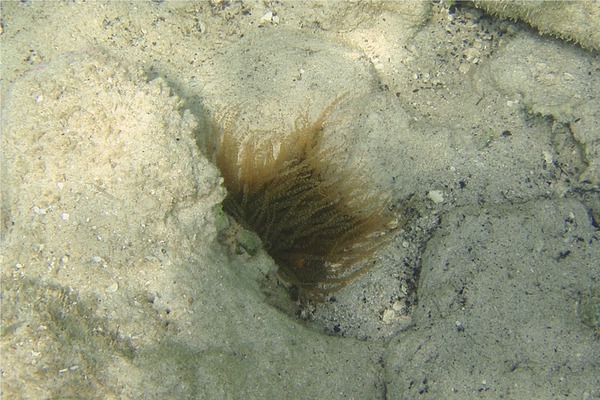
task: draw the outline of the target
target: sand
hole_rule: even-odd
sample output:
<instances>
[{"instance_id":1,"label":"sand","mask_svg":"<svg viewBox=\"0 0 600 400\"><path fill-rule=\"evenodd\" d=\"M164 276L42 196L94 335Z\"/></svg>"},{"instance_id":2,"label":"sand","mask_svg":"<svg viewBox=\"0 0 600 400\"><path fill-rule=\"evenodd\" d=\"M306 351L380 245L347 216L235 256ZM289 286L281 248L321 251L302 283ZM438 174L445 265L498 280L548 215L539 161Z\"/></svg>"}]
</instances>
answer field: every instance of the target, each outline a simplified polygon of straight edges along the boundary
<instances>
[{"instance_id":1,"label":"sand","mask_svg":"<svg viewBox=\"0 0 600 400\"><path fill-rule=\"evenodd\" d=\"M451 398L595 398L599 396L600 204L599 55L576 45L540 35L523 24L488 17L478 9L417 2L169 2L95 3L2 2L1 11L2 89L1 249L2 309L2 397L23 399L198 398L374 399ZM286 135L300 118L312 120L338 98L325 127L325 141L341 151L340 165L359 166L374 188L387 192L398 216L411 216L390 244L376 254L377 266L320 304L293 302L276 277L277 266L256 242L256 251L235 251L254 240L219 211L225 194L218 171L202 154L197 143L210 119L231 118L239 136Z\"/></svg>"}]
</instances>

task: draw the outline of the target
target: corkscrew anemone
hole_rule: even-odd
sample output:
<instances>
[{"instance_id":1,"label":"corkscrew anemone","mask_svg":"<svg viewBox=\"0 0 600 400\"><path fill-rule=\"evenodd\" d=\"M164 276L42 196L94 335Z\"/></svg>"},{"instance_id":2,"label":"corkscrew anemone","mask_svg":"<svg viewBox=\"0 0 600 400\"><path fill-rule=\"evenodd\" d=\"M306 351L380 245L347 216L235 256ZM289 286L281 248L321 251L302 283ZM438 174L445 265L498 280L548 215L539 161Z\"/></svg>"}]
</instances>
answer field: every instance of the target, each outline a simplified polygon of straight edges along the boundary
<instances>
[{"instance_id":1,"label":"corkscrew anemone","mask_svg":"<svg viewBox=\"0 0 600 400\"><path fill-rule=\"evenodd\" d=\"M278 265L281 278L297 290L300 296L321 300L328 294L343 287L353 279L363 274L375 265L371 259L375 252L391 239L395 219L382 195L369 189L369 181L360 175L358 168L344 170L334 163L336 153L332 147L323 147L323 128L334 102L311 124L306 116L297 119L294 131L285 136L267 135L246 135L244 139L235 138L232 118L212 122L206 130L201 141L206 154L220 170L228 193L223 203L223 209L245 228L254 232L259 236L266 251Z\"/></svg>"}]
</instances>

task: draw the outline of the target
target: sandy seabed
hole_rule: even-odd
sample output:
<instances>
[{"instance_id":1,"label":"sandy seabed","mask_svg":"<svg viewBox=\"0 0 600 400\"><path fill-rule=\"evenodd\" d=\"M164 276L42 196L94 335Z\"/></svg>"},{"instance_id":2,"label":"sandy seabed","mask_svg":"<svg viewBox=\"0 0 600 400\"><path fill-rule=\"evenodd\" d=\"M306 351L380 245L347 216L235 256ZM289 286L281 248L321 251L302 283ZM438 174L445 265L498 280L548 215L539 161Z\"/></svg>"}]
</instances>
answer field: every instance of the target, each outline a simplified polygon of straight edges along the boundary
<instances>
[{"instance_id":1,"label":"sandy seabed","mask_svg":"<svg viewBox=\"0 0 600 400\"><path fill-rule=\"evenodd\" d=\"M522 24L494 19L476 9L417 2L164 2L99 3L1 2L2 100L1 163L2 397L20 399L201 399L387 399L492 398L531 399L600 397L600 286L600 106L600 59L596 52L538 34ZM223 242L223 218L218 206L225 196L218 170L201 154L197 142L210 118L235 116L237 135L286 135L300 117L315 118L338 97L343 96L325 127L326 141L372 178L373 186L390 194L392 204L403 205L410 198L418 213L376 257L379 265L321 304L296 305L274 278L277 267L264 251L241 255Z\"/></svg>"}]
</instances>

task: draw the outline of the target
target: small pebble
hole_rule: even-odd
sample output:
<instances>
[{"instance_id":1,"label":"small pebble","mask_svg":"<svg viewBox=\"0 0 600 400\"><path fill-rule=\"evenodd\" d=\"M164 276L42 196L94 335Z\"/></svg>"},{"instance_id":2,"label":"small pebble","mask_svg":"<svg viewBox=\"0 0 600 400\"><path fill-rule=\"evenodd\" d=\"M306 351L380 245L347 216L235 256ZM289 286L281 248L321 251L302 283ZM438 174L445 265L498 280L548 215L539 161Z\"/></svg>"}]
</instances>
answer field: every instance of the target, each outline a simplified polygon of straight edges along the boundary
<instances>
[{"instance_id":1,"label":"small pebble","mask_svg":"<svg viewBox=\"0 0 600 400\"><path fill-rule=\"evenodd\" d=\"M46 213L46 209L40 208L36 206L34 206L33 209L34 212L39 215L45 215Z\"/></svg>"},{"instance_id":2,"label":"small pebble","mask_svg":"<svg viewBox=\"0 0 600 400\"><path fill-rule=\"evenodd\" d=\"M396 312L402 313L406 312L404 303L401 301L395 301L392 306L393 310L397 311Z\"/></svg>"},{"instance_id":3,"label":"small pebble","mask_svg":"<svg viewBox=\"0 0 600 400\"><path fill-rule=\"evenodd\" d=\"M266 13L259 19L258 26L263 26L272 22L273 15L274 14L270 11Z\"/></svg>"},{"instance_id":4,"label":"small pebble","mask_svg":"<svg viewBox=\"0 0 600 400\"><path fill-rule=\"evenodd\" d=\"M444 199L444 196L442 191L438 190L432 190L428 192L428 196L435 204L439 204L443 203Z\"/></svg>"},{"instance_id":5,"label":"small pebble","mask_svg":"<svg viewBox=\"0 0 600 400\"><path fill-rule=\"evenodd\" d=\"M463 322L457 321L455 321L455 326L458 332L462 332L464 331L464 327L462 323Z\"/></svg>"},{"instance_id":6,"label":"small pebble","mask_svg":"<svg viewBox=\"0 0 600 400\"><path fill-rule=\"evenodd\" d=\"M392 322L393 321L396 314L392 309L385 309L382 316L382 321L386 324L388 324Z\"/></svg>"},{"instance_id":7,"label":"small pebble","mask_svg":"<svg viewBox=\"0 0 600 400\"><path fill-rule=\"evenodd\" d=\"M119 287L117 282L115 282L107 288L107 292L111 293L115 293L118 289Z\"/></svg>"}]
</instances>

